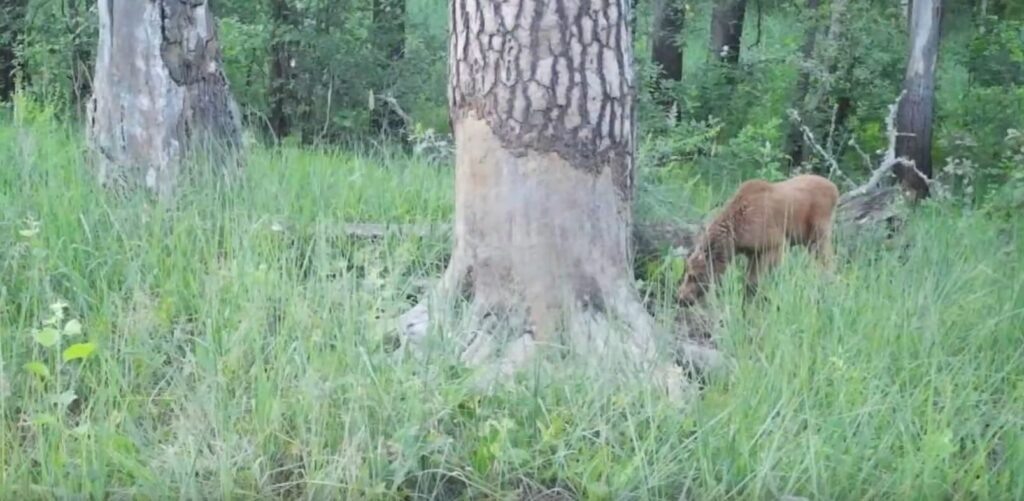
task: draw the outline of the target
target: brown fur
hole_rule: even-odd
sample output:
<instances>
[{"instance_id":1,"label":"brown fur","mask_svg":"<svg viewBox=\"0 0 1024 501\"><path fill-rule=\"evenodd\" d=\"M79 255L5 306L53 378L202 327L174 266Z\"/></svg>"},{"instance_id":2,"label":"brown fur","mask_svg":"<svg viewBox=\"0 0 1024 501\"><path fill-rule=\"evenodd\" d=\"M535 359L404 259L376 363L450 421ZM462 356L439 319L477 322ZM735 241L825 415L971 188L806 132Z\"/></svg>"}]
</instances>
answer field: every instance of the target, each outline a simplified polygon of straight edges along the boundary
<instances>
[{"instance_id":1,"label":"brown fur","mask_svg":"<svg viewBox=\"0 0 1024 501\"><path fill-rule=\"evenodd\" d=\"M750 180L743 183L721 211L708 225L697 240L694 250L687 259L686 273L677 293L679 304L690 305L703 297L710 285L718 279L737 254L744 254L748 259L746 287L748 297L755 293L758 281L763 274L776 266L787 244L806 246L826 268L831 266L832 252L831 239L833 215L839 196L838 188L830 181L817 175L799 175L785 181L773 183L762 180Z\"/></svg>"}]
</instances>

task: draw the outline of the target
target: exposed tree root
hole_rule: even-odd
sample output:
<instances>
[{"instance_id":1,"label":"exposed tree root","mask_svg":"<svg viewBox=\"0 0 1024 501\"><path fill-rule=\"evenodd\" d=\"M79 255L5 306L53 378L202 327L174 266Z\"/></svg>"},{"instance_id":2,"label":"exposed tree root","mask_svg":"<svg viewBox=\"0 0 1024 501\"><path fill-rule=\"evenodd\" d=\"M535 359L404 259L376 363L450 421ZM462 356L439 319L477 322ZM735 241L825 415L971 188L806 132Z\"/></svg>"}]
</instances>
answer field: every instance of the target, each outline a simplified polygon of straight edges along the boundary
<instances>
[{"instance_id":1,"label":"exposed tree root","mask_svg":"<svg viewBox=\"0 0 1024 501\"><path fill-rule=\"evenodd\" d=\"M682 368L660 365L653 321L634 293L624 288L612 297L592 298L592 304L579 304L564 313L557 336L541 336L527 308L505 306L517 303L509 298L473 297L468 308L468 318L453 332L444 332L445 341L461 346L460 361L470 367L478 370L474 385L483 389L508 380L529 363L541 359L537 355L542 351L558 360L576 354L584 354L586 362L610 371L616 365L632 374L646 373L675 399L684 399L693 395L695 388L685 377ZM469 298L467 287L472 278L470 268L454 258L434 290L399 319L403 342L409 348L420 350L425 346L432 322L451 325L442 315L458 311L454 303ZM692 343L682 343L680 358L686 361L686 368L697 373L715 369L723 365L723 357L714 349ZM442 312L436 319L430 312Z\"/></svg>"}]
</instances>

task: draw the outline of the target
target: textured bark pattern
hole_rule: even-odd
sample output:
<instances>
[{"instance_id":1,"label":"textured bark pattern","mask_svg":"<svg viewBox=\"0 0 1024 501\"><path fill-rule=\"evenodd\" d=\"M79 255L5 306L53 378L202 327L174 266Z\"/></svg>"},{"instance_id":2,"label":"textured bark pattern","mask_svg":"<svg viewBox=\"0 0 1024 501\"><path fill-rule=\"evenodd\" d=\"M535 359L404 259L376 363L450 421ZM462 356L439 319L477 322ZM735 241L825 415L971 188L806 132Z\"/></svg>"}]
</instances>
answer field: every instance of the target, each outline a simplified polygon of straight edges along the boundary
<instances>
[{"instance_id":1,"label":"textured bark pattern","mask_svg":"<svg viewBox=\"0 0 1024 501\"><path fill-rule=\"evenodd\" d=\"M913 160L919 172L930 179L932 173L931 150L934 107L935 76L939 49L940 29L942 14L941 0L915 0L912 5L910 40L910 50L904 82L905 96L899 108L897 123L896 155ZM910 169L900 166L896 170L903 183L920 197L928 196L928 187L926 182Z\"/></svg>"},{"instance_id":2,"label":"textured bark pattern","mask_svg":"<svg viewBox=\"0 0 1024 501\"><path fill-rule=\"evenodd\" d=\"M491 0L452 0L451 5L450 84L449 95L453 123L472 113L485 121L510 151L520 154L527 150L557 153L575 167L593 172L612 167L618 185L627 196L632 190L632 157L634 136L632 47L628 26L629 0L525 0L514 2Z\"/></svg>"},{"instance_id":3,"label":"textured bark pattern","mask_svg":"<svg viewBox=\"0 0 1024 501\"><path fill-rule=\"evenodd\" d=\"M741 42L746 9L746 0L716 0L712 15L710 43L710 49L713 56L723 62L733 65L738 63L740 56Z\"/></svg>"},{"instance_id":4,"label":"textured bark pattern","mask_svg":"<svg viewBox=\"0 0 1024 501\"><path fill-rule=\"evenodd\" d=\"M237 107L230 94L220 59L220 51L212 15L205 0L100 0L98 5L100 29L96 66L95 89L88 111L90 145L100 154L100 178L103 183L143 184L161 195L169 195L175 184L180 162L187 153L196 149L211 153L232 152L241 145L241 128Z\"/></svg>"},{"instance_id":5,"label":"textured bark pattern","mask_svg":"<svg viewBox=\"0 0 1024 501\"><path fill-rule=\"evenodd\" d=\"M652 60L660 66L661 70L660 78L679 82L682 78L683 60L683 48L679 42L679 37L684 29L685 13L682 0L661 0L656 4L652 26L651 42L652 50Z\"/></svg>"}]
</instances>

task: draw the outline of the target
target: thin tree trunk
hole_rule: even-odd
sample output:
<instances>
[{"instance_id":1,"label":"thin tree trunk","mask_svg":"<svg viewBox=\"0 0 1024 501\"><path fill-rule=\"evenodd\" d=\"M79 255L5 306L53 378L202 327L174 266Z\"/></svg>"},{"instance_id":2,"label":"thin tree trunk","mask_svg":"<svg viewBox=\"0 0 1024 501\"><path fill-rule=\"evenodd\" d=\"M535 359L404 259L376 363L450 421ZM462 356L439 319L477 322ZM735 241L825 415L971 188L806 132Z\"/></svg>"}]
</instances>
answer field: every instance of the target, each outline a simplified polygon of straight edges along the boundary
<instances>
[{"instance_id":1,"label":"thin tree trunk","mask_svg":"<svg viewBox=\"0 0 1024 501\"><path fill-rule=\"evenodd\" d=\"M914 162L916 170L898 166L897 172L904 186L912 190L919 198L928 196L929 191L926 179L932 177L932 163L931 154L934 105L935 77L939 48L942 13L941 0L914 0L912 7L908 62L903 87L906 95L899 108L897 119L897 133L896 156L908 158Z\"/></svg>"},{"instance_id":2,"label":"thin tree trunk","mask_svg":"<svg viewBox=\"0 0 1024 501\"><path fill-rule=\"evenodd\" d=\"M797 110L806 121L809 117L807 112L808 108L806 104L811 78L811 67L814 63L814 54L817 35L819 28L819 15L820 0L807 0L806 7L807 24L805 28L804 40L801 49L801 59L795 95L793 101L793 109ZM788 149L792 167L800 166L804 161L804 139L800 124L792 123L787 137Z\"/></svg>"},{"instance_id":3,"label":"thin tree trunk","mask_svg":"<svg viewBox=\"0 0 1024 501\"><path fill-rule=\"evenodd\" d=\"M287 0L271 0L271 18L273 23L270 56L269 106L268 119L272 134L279 140L288 136L291 132L291 115L295 113L295 53L295 15Z\"/></svg>"},{"instance_id":4,"label":"thin tree trunk","mask_svg":"<svg viewBox=\"0 0 1024 501\"><path fill-rule=\"evenodd\" d=\"M65 0L67 20L65 21L70 41L71 89L71 96L76 114L80 118L85 115L85 104L91 92L91 76L86 65L89 58L88 50L83 44L81 35L84 22L82 15L82 10L78 0Z\"/></svg>"},{"instance_id":5,"label":"thin tree trunk","mask_svg":"<svg viewBox=\"0 0 1024 501\"><path fill-rule=\"evenodd\" d=\"M144 186L165 199L174 193L183 162L194 153L203 154L210 161L223 166L235 157L241 143L239 110L230 93L222 67L220 50L213 17L205 0L98 0L100 34L97 52L94 92L88 111L88 138L90 146L98 155L99 179L105 185Z\"/></svg>"},{"instance_id":6,"label":"thin tree trunk","mask_svg":"<svg viewBox=\"0 0 1024 501\"><path fill-rule=\"evenodd\" d=\"M710 34L710 50L712 57L721 62L734 66L738 63L740 56L743 27L746 11L747 0L716 0L712 15Z\"/></svg>"},{"instance_id":7,"label":"thin tree trunk","mask_svg":"<svg viewBox=\"0 0 1024 501\"><path fill-rule=\"evenodd\" d=\"M825 54L822 62L826 72L826 79L833 82L823 89L828 94L814 104L818 122L822 128L822 141L830 154L837 156L834 150L835 138L845 126L846 121L852 114L855 104L853 97L854 90L849 87L857 62L855 57L840 57L841 46L846 43L845 30L848 0L832 0L830 8L830 17ZM843 77L839 77L841 61L845 66ZM819 165L817 173L827 172ZM829 104L822 110L821 102Z\"/></svg>"},{"instance_id":8,"label":"thin tree trunk","mask_svg":"<svg viewBox=\"0 0 1024 501\"><path fill-rule=\"evenodd\" d=\"M455 0L451 1L450 104L456 147L454 250L436 297L466 296L478 318L505 326L493 328L516 336L505 351L500 366L505 376L522 365L538 344L557 343L594 358L604 354L649 361L654 359L653 323L641 303L632 278L631 238L635 131L632 39L628 27L629 0L617 0L596 4L585 0L500 2L493 0ZM428 316L424 302L402 317L405 331L414 340L425 334ZM475 363L489 358L494 336L481 336L463 355Z\"/></svg>"},{"instance_id":9,"label":"thin tree trunk","mask_svg":"<svg viewBox=\"0 0 1024 501\"><path fill-rule=\"evenodd\" d=\"M378 52L383 56L381 68L381 75L385 76L393 74L392 67L404 58L405 50L406 0L373 0L373 24ZM385 135L397 135L401 137L405 127L404 121L397 110L382 101L377 103L371 116L371 127L374 132L381 133Z\"/></svg>"},{"instance_id":10,"label":"thin tree trunk","mask_svg":"<svg viewBox=\"0 0 1024 501\"><path fill-rule=\"evenodd\" d=\"M672 107L673 101L667 94L667 83L681 81L683 70L683 47L679 40L684 28L685 16L683 0L658 0L654 6L651 34L652 59L659 67L659 73L656 82L656 98L665 109Z\"/></svg>"},{"instance_id":11,"label":"thin tree trunk","mask_svg":"<svg viewBox=\"0 0 1024 501\"><path fill-rule=\"evenodd\" d=\"M15 91L16 83L15 75L19 68L20 63L17 54L17 48L21 44L24 31L25 17L27 0L5 1L0 8L0 101L7 101L12 97Z\"/></svg>"}]
</instances>

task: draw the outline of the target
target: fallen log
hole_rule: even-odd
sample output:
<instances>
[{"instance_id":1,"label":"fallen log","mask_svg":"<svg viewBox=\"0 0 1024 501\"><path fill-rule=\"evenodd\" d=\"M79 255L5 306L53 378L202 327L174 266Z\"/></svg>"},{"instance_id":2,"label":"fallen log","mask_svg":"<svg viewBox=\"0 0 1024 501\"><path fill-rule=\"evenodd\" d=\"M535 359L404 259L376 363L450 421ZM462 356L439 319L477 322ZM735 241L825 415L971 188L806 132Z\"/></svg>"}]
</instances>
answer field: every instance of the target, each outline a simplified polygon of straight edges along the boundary
<instances>
[{"instance_id":1,"label":"fallen log","mask_svg":"<svg viewBox=\"0 0 1024 501\"><path fill-rule=\"evenodd\" d=\"M660 257L667 252L686 252L692 247L694 240L700 229L700 222L679 221L675 222L660 221L651 223L641 222L634 224L633 233L635 255L638 261ZM447 224L424 224L418 223L402 224L360 223L348 223L341 226L341 236L357 239L378 240L389 237L398 238L409 238L413 237L439 240L451 237L451 227Z\"/></svg>"}]
</instances>

